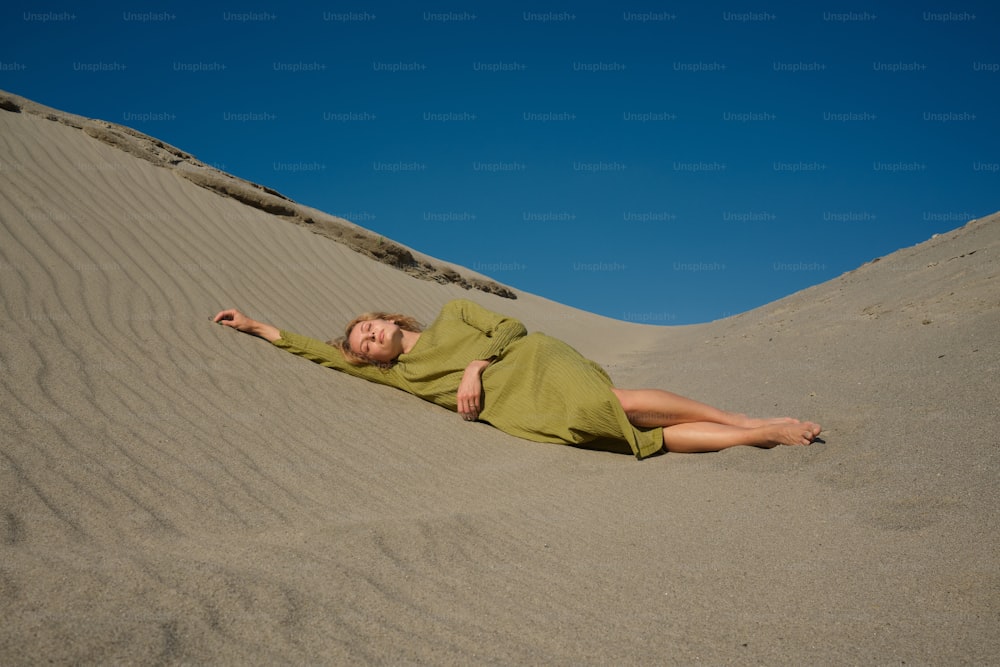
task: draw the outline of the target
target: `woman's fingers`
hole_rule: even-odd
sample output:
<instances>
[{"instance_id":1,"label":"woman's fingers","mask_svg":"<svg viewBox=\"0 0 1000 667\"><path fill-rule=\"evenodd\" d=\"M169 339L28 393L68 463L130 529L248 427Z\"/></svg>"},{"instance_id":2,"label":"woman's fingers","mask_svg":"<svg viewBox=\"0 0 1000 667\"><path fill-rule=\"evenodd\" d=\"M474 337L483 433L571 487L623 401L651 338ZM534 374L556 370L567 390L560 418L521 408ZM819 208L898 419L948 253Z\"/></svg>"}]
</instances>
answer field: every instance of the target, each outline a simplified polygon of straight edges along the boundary
<instances>
[{"instance_id":1,"label":"woman's fingers","mask_svg":"<svg viewBox=\"0 0 1000 667\"><path fill-rule=\"evenodd\" d=\"M482 389L481 379L477 373L467 370L461 382L457 393L456 408L458 412L465 420L470 421L478 419L480 410Z\"/></svg>"},{"instance_id":2,"label":"woman's fingers","mask_svg":"<svg viewBox=\"0 0 1000 667\"><path fill-rule=\"evenodd\" d=\"M241 312L235 309L227 309L217 313L213 319L214 322L242 331L245 330L246 326L249 321Z\"/></svg>"},{"instance_id":3,"label":"woman's fingers","mask_svg":"<svg viewBox=\"0 0 1000 667\"><path fill-rule=\"evenodd\" d=\"M460 399L458 403L458 412L464 419L469 421L477 419L480 411L480 406L478 397L470 398Z\"/></svg>"}]
</instances>

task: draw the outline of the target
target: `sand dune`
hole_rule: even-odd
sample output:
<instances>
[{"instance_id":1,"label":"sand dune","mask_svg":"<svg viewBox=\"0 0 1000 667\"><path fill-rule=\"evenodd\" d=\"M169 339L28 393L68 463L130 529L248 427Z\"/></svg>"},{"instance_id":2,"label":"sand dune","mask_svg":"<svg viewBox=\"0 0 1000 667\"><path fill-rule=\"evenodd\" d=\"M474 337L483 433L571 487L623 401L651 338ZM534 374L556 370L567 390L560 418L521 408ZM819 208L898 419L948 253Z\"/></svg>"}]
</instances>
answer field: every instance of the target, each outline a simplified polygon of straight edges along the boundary
<instances>
[{"instance_id":1,"label":"sand dune","mask_svg":"<svg viewBox=\"0 0 1000 667\"><path fill-rule=\"evenodd\" d=\"M186 177L196 159L154 140L0 95L0 246L0 303L2 307L0 452L0 663L244 663L619 664L828 663L987 664L1000 662L996 384L1000 346L1000 214L982 219L752 312L705 325L660 328L617 322L528 295L477 290L484 277L404 248L431 281L362 247L322 238L304 218L322 218L266 189L238 186L292 212L273 211ZM373 308L402 309L429 321L444 301L466 296L565 340L606 366L621 386L665 386L736 410L800 415L823 423L825 443L806 448L741 449L713 455L666 455L639 462L628 456L521 441L403 394L342 376L211 323L208 317L227 305L307 335L331 336L355 313ZM115 131L116 142L87 127Z\"/></svg>"}]
</instances>

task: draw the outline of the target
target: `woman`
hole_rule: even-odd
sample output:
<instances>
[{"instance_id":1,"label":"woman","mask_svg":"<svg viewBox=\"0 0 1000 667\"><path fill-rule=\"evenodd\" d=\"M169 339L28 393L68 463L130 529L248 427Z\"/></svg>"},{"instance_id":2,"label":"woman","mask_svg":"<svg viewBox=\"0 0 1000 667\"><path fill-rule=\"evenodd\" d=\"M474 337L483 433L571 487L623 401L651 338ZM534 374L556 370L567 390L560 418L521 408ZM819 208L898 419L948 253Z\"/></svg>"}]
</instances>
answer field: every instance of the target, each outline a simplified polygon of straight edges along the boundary
<instances>
[{"instance_id":1,"label":"woman","mask_svg":"<svg viewBox=\"0 0 1000 667\"><path fill-rule=\"evenodd\" d=\"M508 433L533 441L615 448L612 443L625 441L638 459L665 449L672 452L709 452L739 445L767 446L811 444L821 432L820 425L788 418L755 419L721 410L669 392L655 389L630 390L615 388L604 370L563 342L541 333L528 334L520 321L499 315L465 299L446 303L435 321L425 331L411 318L399 314L371 313L358 317L347 326L344 337L326 344L249 318L233 308L219 312L212 321L266 339L272 344L315 362L368 380L395 387L459 413L466 421L484 421Z\"/></svg>"}]
</instances>

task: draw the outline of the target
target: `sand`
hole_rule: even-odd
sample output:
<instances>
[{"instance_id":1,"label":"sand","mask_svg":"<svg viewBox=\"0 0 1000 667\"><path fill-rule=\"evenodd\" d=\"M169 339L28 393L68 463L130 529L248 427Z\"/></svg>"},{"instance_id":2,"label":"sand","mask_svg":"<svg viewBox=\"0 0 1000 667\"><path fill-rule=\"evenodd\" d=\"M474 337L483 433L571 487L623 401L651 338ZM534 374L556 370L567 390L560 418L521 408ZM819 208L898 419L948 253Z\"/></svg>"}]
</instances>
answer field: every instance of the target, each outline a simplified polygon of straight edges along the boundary
<instances>
[{"instance_id":1,"label":"sand","mask_svg":"<svg viewBox=\"0 0 1000 667\"><path fill-rule=\"evenodd\" d=\"M195 158L155 140L0 94L0 398L0 663L593 664L1000 664L997 383L1000 354L1000 215L989 216L754 311L706 325L657 327L613 321L498 285L406 247L380 257L364 245L374 235L256 186L204 170ZM824 424L824 441L805 448L739 448L712 455L664 455L640 462L627 455L521 441L403 394L334 373L208 321L224 306L318 338L335 334L351 315L374 308L401 309L429 322L444 301L467 297L565 340L609 369L619 387L659 386L735 410L801 416ZM319 219L344 233L316 234Z\"/></svg>"}]
</instances>

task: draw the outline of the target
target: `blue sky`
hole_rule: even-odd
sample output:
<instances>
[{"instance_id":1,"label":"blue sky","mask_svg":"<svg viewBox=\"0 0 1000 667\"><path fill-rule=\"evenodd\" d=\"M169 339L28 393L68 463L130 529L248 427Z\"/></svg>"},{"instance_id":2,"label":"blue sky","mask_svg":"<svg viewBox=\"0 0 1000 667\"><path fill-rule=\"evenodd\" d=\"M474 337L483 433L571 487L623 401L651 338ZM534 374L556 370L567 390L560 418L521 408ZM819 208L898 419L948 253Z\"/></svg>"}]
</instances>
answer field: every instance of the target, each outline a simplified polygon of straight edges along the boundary
<instances>
[{"instance_id":1,"label":"blue sky","mask_svg":"<svg viewBox=\"0 0 1000 667\"><path fill-rule=\"evenodd\" d=\"M479 271L513 287L610 317L666 325L708 321L754 308L1000 209L1000 83L999 10L993 2L510 2L100 3L56 2L14 3L3 10L0 26L0 88L67 111L129 125L188 151L202 160L444 260Z\"/></svg>"}]
</instances>

